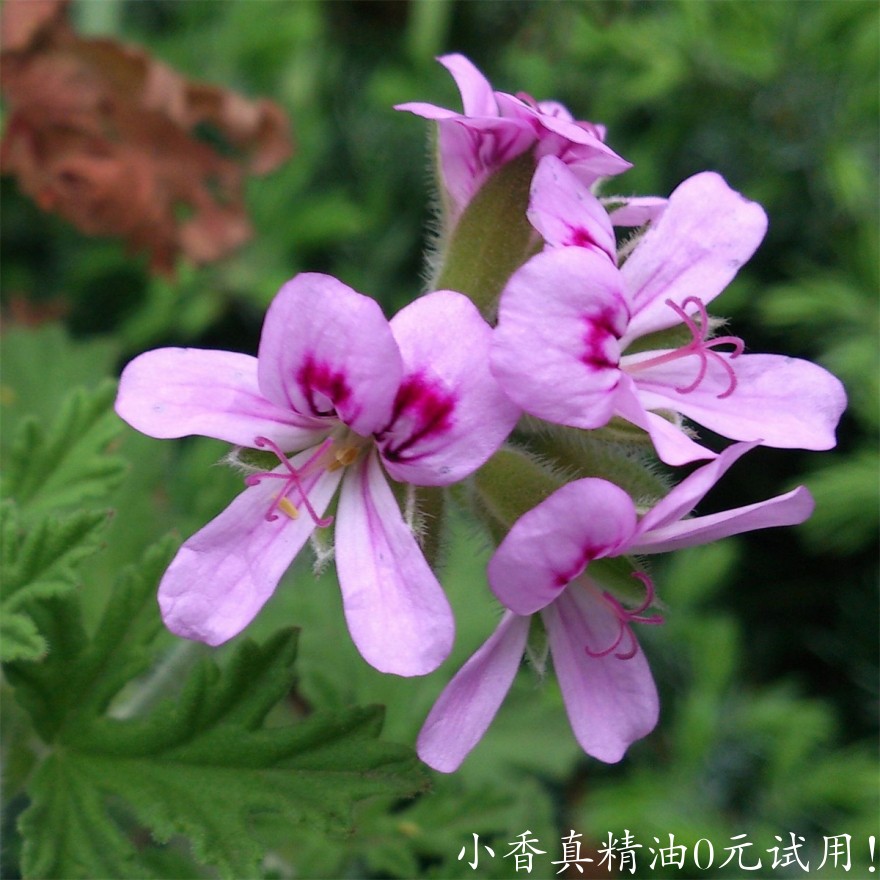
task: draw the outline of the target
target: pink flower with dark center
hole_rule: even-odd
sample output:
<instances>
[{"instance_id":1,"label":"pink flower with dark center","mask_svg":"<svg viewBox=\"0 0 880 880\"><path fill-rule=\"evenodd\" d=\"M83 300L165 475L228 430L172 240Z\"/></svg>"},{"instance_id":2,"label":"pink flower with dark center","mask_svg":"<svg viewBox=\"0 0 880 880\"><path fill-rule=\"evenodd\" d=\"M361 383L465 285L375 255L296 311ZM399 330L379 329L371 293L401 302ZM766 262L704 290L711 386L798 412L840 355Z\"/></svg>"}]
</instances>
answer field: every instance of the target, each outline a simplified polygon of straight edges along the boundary
<instances>
[{"instance_id":1,"label":"pink flower with dark center","mask_svg":"<svg viewBox=\"0 0 880 880\"><path fill-rule=\"evenodd\" d=\"M681 426L682 416L734 440L758 440L771 447L822 450L835 446L835 428L847 402L842 384L824 369L808 361L776 355L744 354L744 342L736 336L716 336L705 306L722 291L758 246L767 226L763 209L731 190L720 176L709 171L688 179L675 190L665 208L618 269L612 222L598 201L558 159L543 158L535 174L529 211L530 221L545 239L546 248L514 273L502 293L491 355L492 371L511 398L531 414L552 422L587 429L603 426L616 415L648 431L662 461L676 465L715 455L691 439ZM690 338L674 347L658 348L651 334L683 328Z\"/></svg>"},{"instance_id":2,"label":"pink flower with dark center","mask_svg":"<svg viewBox=\"0 0 880 880\"><path fill-rule=\"evenodd\" d=\"M140 355L123 370L116 406L119 415L140 432L163 439L198 434L272 453L279 461L274 469L246 476L246 488L225 511L184 543L159 585L159 601L165 623L175 634L217 645L238 634L256 615L313 531L334 524L336 562L349 632L365 659L381 671L405 675L422 675L436 668L451 648L454 626L448 602L402 513L389 481L420 486L444 486L461 480L485 462L505 439L519 416L519 410L503 395L488 370L489 327L466 296L450 291L437 291L415 301L387 322L377 303L327 275L301 274L283 286L267 312L257 358L235 353L189 349L161 349ZM339 490L335 519L325 513Z\"/></svg>"},{"instance_id":3,"label":"pink flower with dark center","mask_svg":"<svg viewBox=\"0 0 880 880\"><path fill-rule=\"evenodd\" d=\"M756 443L737 443L686 478L642 517L629 496L617 486L599 478L585 478L566 484L516 521L488 564L488 580L495 595L508 610L495 631L446 686L433 707L419 735L417 749L422 760L441 772L453 772L481 739L498 710L519 668L534 614L539 613L548 638L549 649L574 735L586 753L608 763L619 761L631 743L651 732L658 718L658 698L648 664L632 632L631 624L661 624L663 617L643 613L654 603L654 587L647 575L636 569L632 574L646 586L643 601L628 609L604 582L600 560L658 553L702 544L755 529L796 524L805 521L813 510L813 499L804 487L759 503L719 513L685 519L729 467Z\"/></svg>"},{"instance_id":4,"label":"pink flower with dark center","mask_svg":"<svg viewBox=\"0 0 880 880\"><path fill-rule=\"evenodd\" d=\"M589 185L600 177L619 174L632 166L604 144L605 127L588 122L576 122L567 109L555 101L537 101L523 93L515 95L494 91L482 73L466 58L459 54L450 54L437 59L454 77L462 98L464 112L460 113L426 103L413 101L395 107L438 122L439 132L439 156L444 188L453 221L458 217L489 176L501 167L534 147L536 160L545 155L557 156L568 165L584 184Z\"/></svg>"}]
</instances>

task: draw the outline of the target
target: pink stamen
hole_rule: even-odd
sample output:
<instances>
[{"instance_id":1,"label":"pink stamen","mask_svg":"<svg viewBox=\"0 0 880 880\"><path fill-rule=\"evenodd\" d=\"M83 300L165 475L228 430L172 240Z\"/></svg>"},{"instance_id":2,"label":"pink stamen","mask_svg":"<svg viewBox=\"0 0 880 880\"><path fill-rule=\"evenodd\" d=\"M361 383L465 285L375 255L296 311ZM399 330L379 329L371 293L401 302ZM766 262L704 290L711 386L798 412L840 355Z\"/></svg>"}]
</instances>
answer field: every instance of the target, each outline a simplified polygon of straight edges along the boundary
<instances>
[{"instance_id":1,"label":"pink stamen","mask_svg":"<svg viewBox=\"0 0 880 880\"><path fill-rule=\"evenodd\" d=\"M670 362L689 355L696 355L700 361L697 377L691 384L674 389L679 393L685 394L694 391L702 382L706 376L710 357L726 371L728 378L728 387L716 397L722 399L732 395L737 386L737 378L733 368L727 359L713 349L720 345L729 344L733 346L733 350L726 353L729 359L734 359L743 353L745 345L742 339L735 336L726 336L709 339L708 335L710 331L709 320L705 306L697 296L691 296L686 298L680 306L668 298L665 303L676 312L692 335L692 340L687 344L674 351L648 359L627 367L628 371L633 372ZM687 314L686 309L688 305L695 305L699 313L699 324Z\"/></svg>"},{"instance_id":2,"label":"pink stamen","mask_svg":"<svg viewBox=\"0 0 880 880\"><path fill-rule=\"evenodd\" d=\"M590 656L596 658L604 657L613 652L617 658L624 660L631 659L636 653L638 649L636 640L629 626L633 623L638 623L655 625L664 623L662 615L643 616L642 613L653 603L655 596L655 591L653 583L646 573L635 571L631 575L643 582L646 589L646 596L643 602L637 608L629 610L623 607L617 599L605 590L602 595L606 602L612 607L619 621L619 631L613 643L608 647L600 651L595 651L586 646L584 650ZM630 647L624 652L616 652L624 637L628 636Z\"/></svg>"},{"instance_id":3,"label":"pink stamen","mask_svg":"<svg viewBox=\"0 0 880 880\"><path fill-rule=\"evenodd\" d=\"M274 499L265 516L266 521L276 521L279 517L276 510L292 489L296 489L303 504L317 527L327 527L334 521L332 516L321 518L316 513L301 482L301 478L309 473L315 462L319 460L332 444L332 439L328 438L319 446L299 470L294 467L281 449L270 439L261 436L255 438L255 445L260 448L269 448L279 459L288 474L269 472L263 472L250 475L245 478L245 484L249 486L257 485L265 478L285 480L285 484L281 491Z\"/></svg>"}]
</instances>

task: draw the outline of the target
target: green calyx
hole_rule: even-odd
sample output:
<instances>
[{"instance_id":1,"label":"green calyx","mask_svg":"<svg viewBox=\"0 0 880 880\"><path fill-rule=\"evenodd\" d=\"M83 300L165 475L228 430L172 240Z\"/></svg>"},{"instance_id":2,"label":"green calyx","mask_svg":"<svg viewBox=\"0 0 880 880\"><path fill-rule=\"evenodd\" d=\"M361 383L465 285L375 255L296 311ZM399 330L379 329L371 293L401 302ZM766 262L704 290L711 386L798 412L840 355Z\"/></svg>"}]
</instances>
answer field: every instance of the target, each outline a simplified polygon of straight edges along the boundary
<instances>
[{"instance_id":1,"label":"green calyx","mask_svg":"<svg viewBox=\"0 0 880 880\"><path fill-rule=\"evenodd\" d=\"M233 447L223 459L223 463L228 465L243 474L250 474L260 472L270 472L279 465L278 457L273 452L246 447Z\"/></svg>"},{"instance_id":2,"label":"green calyx","mask_svg":"<svg viewBox=\"0 0 880 880\"><path fill-rule=\"evenodd\" d=\"M538 241L526 215L532 178L535 170L535 159L531 151L500 167L483 185L467 206L453 229L445 233L438 270L431 284L431 289L448 289L458 291L468 296L488 320L493 317L498 297L509 277L534 251Z\"/></svg>"},{"instance_id":3,"label":"green calyx","mask_svg":"<svg viewBox=\"0 0 880 880\"><path fill-rule=\"evenodd\" d=\"M499 450L473 476L474 506L478 515L488 528L496 543L500 542L518 518L544 500L566 482L564 475L534 455L524 450L508 446Z\"/></svg>"},{"instance_id":4,"label":"green calyx","mask_svg":"<svg viewBox=\"0 0 880 880\"><path fill-rule=\"evenodd\" d=\"M650 506L668 492L669 483L651 454L652 447L648 435L640 429L623 420L615 419L605 427L588 431L529 420L523 422L524 431L520 433L521 442L528 450L557 471L565 474L568 480L592 477L604 479L615 484L626 491L638 506Z\"/></svg>"},{"instance_id":5,"label":"green calyx","mask_svg":"<svg viewBox=\"0 0 880 880\"><path fill-rule=\"evenodd\" d=\"M583 431L524 420L517 434L519 445L503 447L473 475L470 499L471 506L498 545L518 519L569 481L585 478L601 478L618 485L632 497L637 508L645 510L668 492L668 480L639 446L610 440L602 431ZM640 568L629 558L595 560L590 565L590 576L623 601L636 602L644 595L644 587L632 574Z\"/></svg>"},{"instance_id":6,"label":"green calyx","mask_svg":"<svg viewBox=\"0 0 880 880\"><path fill-rule=\"evenodd\" d=\"M646 596L646 589L644 583L633 574L642 570L631 557L620 556L618 557L597 559L590 562L587 569L588 576L598 587L629 605L638 605L644 601Z\"/></svg>"}]
</instances>

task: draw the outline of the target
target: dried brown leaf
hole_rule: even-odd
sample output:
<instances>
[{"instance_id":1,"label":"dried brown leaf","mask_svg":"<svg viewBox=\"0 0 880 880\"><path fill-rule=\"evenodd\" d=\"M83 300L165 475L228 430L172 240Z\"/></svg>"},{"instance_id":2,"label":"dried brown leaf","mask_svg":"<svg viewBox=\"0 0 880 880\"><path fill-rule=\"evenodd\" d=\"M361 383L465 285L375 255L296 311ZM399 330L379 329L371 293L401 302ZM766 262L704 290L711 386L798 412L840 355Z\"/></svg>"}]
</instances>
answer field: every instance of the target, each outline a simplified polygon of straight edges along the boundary
<instances>
[{"instance_id":1,"label":"dried brown leaf","mask_svg":"<svg viewBox=\"0 0 880 880\"><path fill-rule=\"evenodd\" d=\"M63 20L68 0L26 0L26 2L11 1L3 4L0 14L0 48L4 51L20 50L26 48L38 39L40 30L57 28Z\"/></svg>"},{"instance_id":2,"label":"dried brown leaf","mask_svg":"<svg viewBox=\"0 0 880 880\"><path fill-rule=\"evenodd\" d=\"M191 82L143 50L106 39L82 39L72 31L65 17L63 0L7 0L3 10L4 49L0 57L3 93L9 103L9 119L0 149L2 172L16 175L20 185L44 210L57 212L87 234L121 236L134 252L148 252L153 271L169 273L180 253L198 264L222 258L252 234L243 199L244 174L267 174L288 158L292 150L286 115L278 105L266 100L252 101L224 88ZM198 136L206 127L227 148L222 152Z\"/></svg>"}]
</instances>

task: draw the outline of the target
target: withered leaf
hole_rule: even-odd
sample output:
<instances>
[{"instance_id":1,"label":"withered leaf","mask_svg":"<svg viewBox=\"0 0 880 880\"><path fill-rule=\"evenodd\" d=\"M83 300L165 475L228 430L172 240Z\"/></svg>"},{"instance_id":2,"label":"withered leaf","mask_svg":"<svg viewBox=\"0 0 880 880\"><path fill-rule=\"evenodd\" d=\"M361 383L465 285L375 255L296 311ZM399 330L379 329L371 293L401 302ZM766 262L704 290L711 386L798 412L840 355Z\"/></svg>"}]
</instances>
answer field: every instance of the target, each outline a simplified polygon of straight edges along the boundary
<instances>
[{"instance_id":1,"label":"withered leaf","mask_svg":"<svg viewBox=\"0 0 880 880\"><path fill-rule=\"evenodd\" d=\"M132 251L149 253L151 270L170 274L180 253L198 264L213 261L229 253L252 234L242 195L245 173L264 174L278 167L293 152L287 119L279 105L267 100L252 101L224 88L191 82L143 50L108 39L83 39L74 32L66 16L66 0L6 0L1 13L3 40L0 69L9 118L0 148L0 170L16 176L22 189L44 210L57 212L87 234L121 236Z\"/></svg>"}]
</instances>

